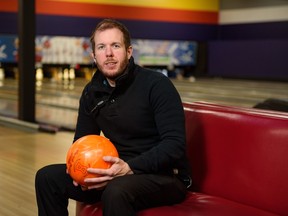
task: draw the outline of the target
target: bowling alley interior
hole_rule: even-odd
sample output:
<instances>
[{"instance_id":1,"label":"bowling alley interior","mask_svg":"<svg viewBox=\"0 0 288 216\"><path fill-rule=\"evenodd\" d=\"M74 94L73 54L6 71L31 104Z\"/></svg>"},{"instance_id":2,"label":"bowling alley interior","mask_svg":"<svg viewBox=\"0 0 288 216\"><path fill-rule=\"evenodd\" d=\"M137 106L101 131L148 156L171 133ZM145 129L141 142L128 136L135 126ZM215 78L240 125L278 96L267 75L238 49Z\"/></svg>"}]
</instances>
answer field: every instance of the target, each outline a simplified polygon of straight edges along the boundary
<instances>
[{"instance_id":1,"label":"bowling alley interior","mask_svg":"<svg viewBox=\"0 0 288 216\"><path fill-rule=\"evenodd\" d=\"M245 136L239 112L251 117L251 132L257 127L270 127L269 132L257 133L257 139L263 135L263 143L269 140L268 135L278 138L272 139L265 151L276 152L277 147L280 155L288 154L288 133L287 129L288 109L288 0L189 0L120 1L104 0L30 0L0 0L0 168L0 216L29 216L38 215L34 184L36 171L45 165L65 162L67 152L72 143L78 114L79 99L85 86L97 71L91 55L90 36L97 23L105 18L115 19L123 23L129 30L132 38L133 56L135 63L169 77L179 94L183 103L190 104L187 109L197 112L205 107L200 113L217 113L220 109L229 110L227 114L220 114L237 121L237 130L240 141ZM259 200L266 188L249 197L225 194L221 198L257 209L261 209L261 214L237 214L242 215L288 215L288 197L283 198L274 187L282 187L282 193L288 194L287 186L275 183L275 177L268 186L274 198L273 202ZM95 215L76 210L77 201L69 200L69 215ZM270 174L279 177L280 181L288 182L288 171L287 167ZM204 210L198 212L196 207L190 207L184 215L194 215L193 210L200 216L210 215ZM209 193L209 187L192 187L191 194L198 192ZM220 215L236 215L232 203L226 212ZM269 119L260 124L253 124L259 120L253 120L256 115ZM245 182L247 176L235 169L235 174ZM157 213L144 213L139 215L165 215L162 209ZM196 128L204 125L190 119L190 123ZM286 159L279 157L276 164L284 164ZM210 124L216 128L221 124L221 120ZM264 159L273 163L273 156L269 155ZM244 154L239 163L249 160ZM251 138L251 145L260 145ZM209 195L218 195L216 188ZM268 172L264 167L256 172ZM195 185L200 180L196 176ZM228 132L221 135L229 136ZM277 145L278 140L282 146Z\"/></svg>"}]
</instances>

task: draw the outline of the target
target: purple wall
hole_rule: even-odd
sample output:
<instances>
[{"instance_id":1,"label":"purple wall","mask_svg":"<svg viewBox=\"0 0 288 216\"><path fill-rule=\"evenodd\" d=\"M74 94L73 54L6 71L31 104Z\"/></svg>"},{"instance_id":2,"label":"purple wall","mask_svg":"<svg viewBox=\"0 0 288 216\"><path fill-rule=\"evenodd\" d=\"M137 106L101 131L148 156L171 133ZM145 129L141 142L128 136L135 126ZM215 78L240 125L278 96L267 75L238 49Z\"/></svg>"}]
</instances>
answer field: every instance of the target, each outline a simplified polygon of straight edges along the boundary
<instances>
[{"instance_id":1,"label":"purple wall","mask_svg":"<svg viewBox=\"0 0 288 216\"><path fill-rule=\"evenodd\" d=\"M137 39L183 40L195 40L205 41L217 39L218 25L199 24L159 22L128 20L120 20L127 26L131 33L132 38ZM73 36L82 36L89 37L97 23L103 19L77 17L59 16L37 15L36 20L36 35L50 35ZM0 34L13 34L17 35L18 30L17 27L17 13L4 13L0 12Z\"/></svg>"},{"instance_id":2,"label":"purple wall","mask_svg":"<svg viewBox=\"0 0 288 216\"><path fill-rule=\"evenodd\" d=\"M12 13L0 12L0 34L12 34L10 35L17 34L18 32L18 26L17 24L18 20L17 20L18 18L16 13Z\"/></svg>"},{"instance_id":3,"label":"purple wall","mask_svg":"<svg viewBox=\"0 0 288 216\"><path fill-rule=\"evenodd\" d=\"M288 40L261 40L257 41L247 40L239 40L235 41L217 41L209 42L209 46L208 50L209 54L208 61L209 76L214 76L225 77L263 79L284 80L288 80Z\"/></svg>"},{"instance_id":4,"label":"purple wall","mask_svg":"<svg viewBox=\"0 0 288 216\"><path fill-rule=\"evenodd\" d=\"M219 26L219 38L220 39L208 42L208 75L213 76L237 78L245 78L279 80L288 80L288 22L271 22L269 23L243 24L233 25L225 25Z\"/></svg>"},{"instance_id":5,"label":"purple wall","mask_svg":"<svg viewBox=\"0 0 288 216\"><path fill-rule=\"evenodd\" d=\"M252 23L224 25L220 25L219 28L219 36L218 34L219 39L224 40L244 40L275 39L288 39L288 21L283 21L281 22L270 22L256 23Z\"/></svg>"}]
</instances>

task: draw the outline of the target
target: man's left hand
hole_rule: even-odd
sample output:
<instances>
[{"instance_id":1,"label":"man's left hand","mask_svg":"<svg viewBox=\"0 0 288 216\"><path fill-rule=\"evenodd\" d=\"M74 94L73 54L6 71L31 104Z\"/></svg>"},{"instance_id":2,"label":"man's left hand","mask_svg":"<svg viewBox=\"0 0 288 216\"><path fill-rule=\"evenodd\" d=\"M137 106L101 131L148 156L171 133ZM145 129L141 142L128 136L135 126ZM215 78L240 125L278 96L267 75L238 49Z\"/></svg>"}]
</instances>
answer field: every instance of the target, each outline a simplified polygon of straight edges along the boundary
<instances>
[{"instance_id":1,"label":"man's left hand","mask_svg":"<svg viewBox=\"0 0 288 216\"><path fill-rule=\"evenodd\" d=\"M125 175L133 174L133 171L132 171L127 163L121 159L117 157L107 156L103 156L103 160L107 162L112 163L112 166L108 169L107 169L87 168L88 173L100 175L100 177L90 178L86 178L84 181L89 184L88 189L102 189L106 186L108 182L116 177L122 176Z\"/></svg>"}]
</instances>

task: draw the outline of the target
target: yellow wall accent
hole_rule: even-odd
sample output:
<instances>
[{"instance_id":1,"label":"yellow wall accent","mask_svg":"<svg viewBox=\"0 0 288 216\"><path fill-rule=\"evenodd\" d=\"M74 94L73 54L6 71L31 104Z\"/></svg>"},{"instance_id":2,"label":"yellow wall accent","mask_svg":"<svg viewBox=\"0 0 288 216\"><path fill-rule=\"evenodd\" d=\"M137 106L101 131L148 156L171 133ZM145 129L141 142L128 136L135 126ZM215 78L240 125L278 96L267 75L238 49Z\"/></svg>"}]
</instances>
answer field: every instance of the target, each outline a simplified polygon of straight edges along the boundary
<instances>
[{"instance_id":1,"label":"yellow wall accent","mask_svg":"<svg viewBox=\"0 0 288 216\"><path fill-rule=\"evenodd\" d=\"M52 1L57 1L85 3L106 4L111 5L128 6L147 7L160 8L165 9L163 8L171 9L190 10L211 11L219 11L219 0L136 0L83 0L49 0Z\"/></svg>"}]
</instances>

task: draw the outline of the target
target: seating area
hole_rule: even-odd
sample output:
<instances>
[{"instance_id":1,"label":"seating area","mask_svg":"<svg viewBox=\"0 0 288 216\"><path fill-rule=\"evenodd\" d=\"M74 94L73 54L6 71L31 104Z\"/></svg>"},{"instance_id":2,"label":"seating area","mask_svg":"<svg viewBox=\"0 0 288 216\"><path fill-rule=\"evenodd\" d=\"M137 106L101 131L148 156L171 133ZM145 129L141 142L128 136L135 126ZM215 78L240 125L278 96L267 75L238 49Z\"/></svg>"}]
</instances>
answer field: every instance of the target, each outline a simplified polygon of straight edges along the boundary
<instances>
[{"instance_id":1,"label":"seating area","mask_svg":"<svg viewBox=\"0 0 288 216\"><path fill-rule=\"evenodd\" d=\"M288 193L288 170L287 166L288 144L288 114L283 112L262 110L253 108L243 108L202 102L184 103L186 120L187 142L187 153L191 164L193 184L184 202L171 206L166 206L149 209L139 212L138 216L157 216L161 215L170 216L206 216L211 215L232 216L265 216L288 215L287 197ZM83 203L77 203L77 216L93 216L102 215L101 204L87 205Z\"/></svg>"}]
</instances>

